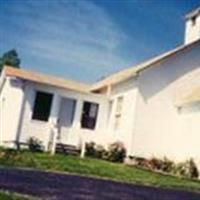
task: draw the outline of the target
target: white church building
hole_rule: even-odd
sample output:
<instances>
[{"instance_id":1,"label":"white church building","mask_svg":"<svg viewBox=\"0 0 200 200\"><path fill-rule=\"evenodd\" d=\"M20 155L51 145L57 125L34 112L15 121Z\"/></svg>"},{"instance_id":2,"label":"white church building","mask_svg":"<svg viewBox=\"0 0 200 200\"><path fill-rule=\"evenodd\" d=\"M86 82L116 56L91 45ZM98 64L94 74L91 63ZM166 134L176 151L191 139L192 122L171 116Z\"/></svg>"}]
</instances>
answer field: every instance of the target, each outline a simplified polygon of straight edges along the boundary
<instances>
[{"instance_id":1,"label":"white church building","mask_svg":"<svg viewBox=\"0 0 200 200\"><path fill-rule=\"evenodd\" d=\"M5 66L0 78L0 146L15 147L16 143L26 143L31 136L40 139L47 150L53 145L57 143L73 145L78 147L84 142L94 141L98 144L107 145L116 141L122 141L126 147L128 156L148 157L167 157L179 161L193 157L200 166L200 8L186 15L185 39L184 44L170 51L146 61L138 65L113 74L98 82L90 85L62 79L25 70Z\"/></svg>"}]
</instances>

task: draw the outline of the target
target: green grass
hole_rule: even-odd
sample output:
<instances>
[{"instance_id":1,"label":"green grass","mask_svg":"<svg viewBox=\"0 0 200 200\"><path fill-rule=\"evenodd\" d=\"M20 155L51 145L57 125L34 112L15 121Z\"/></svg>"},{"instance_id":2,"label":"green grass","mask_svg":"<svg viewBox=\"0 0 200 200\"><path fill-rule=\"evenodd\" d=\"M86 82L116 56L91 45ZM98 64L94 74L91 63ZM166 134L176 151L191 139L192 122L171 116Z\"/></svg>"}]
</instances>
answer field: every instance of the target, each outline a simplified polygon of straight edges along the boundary
<instances>
[{"instance_id":1,"label":"green grass","mask_svg":"<svg viewBox=\"0 0 200 200\"><path fill-rule=\"evenodd\" d=\"M42 170L58 171L76 174L81 175L111 179L117 181L131 183L135 183L143 185L150 185L159 187L170 188L176 188L184 190L200 191L200 181L190 180L178 178L176 177L163 175L134 167L126 166L122 164L117 164L105 161L90 158L80 159L79 157L60 155L51 156L51 155L44 153L33 153L26 151L19 152L13 151L5 151L0 151L0 165L8 167L19 167L32 168Z\"/></svg>"},{"instance_id":2,"label":"green grass","mask_svg":"<svg viewBox=\"0 0 200 200\"><path fill-rule=\"evenodd\" d=\"M28 200L28 198L23 197L19 195L14 194L6 192L0 191L0 200Z\"/></svg>"}]
</instances>

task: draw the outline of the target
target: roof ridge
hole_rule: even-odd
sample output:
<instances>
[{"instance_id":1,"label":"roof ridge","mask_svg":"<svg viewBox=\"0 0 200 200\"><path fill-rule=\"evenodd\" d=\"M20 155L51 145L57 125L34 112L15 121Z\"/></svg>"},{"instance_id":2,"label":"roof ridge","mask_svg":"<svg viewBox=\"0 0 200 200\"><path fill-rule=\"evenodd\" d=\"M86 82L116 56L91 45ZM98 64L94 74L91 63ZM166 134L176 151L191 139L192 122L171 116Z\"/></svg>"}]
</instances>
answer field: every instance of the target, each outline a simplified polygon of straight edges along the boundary
<instances>
[{"instance_id":1,"label":"roof ridge","mask_svg":"<svg viewBox=\"0 0 200 200\"><path fill-rule=\"evenodd\" d=\"M128 79L129 78L136 75L140 72L150 67L160 61L167 58L172 56L185 49L191 47L196 44L200 42L200 39L188 44L184 44L174 48L168 51L151 58L144 61L138 64L133 66L117 72L93 84L92 88L91 86L91 91L104 87L111 84L115 84Z\"/></svg>"}]
</instances>

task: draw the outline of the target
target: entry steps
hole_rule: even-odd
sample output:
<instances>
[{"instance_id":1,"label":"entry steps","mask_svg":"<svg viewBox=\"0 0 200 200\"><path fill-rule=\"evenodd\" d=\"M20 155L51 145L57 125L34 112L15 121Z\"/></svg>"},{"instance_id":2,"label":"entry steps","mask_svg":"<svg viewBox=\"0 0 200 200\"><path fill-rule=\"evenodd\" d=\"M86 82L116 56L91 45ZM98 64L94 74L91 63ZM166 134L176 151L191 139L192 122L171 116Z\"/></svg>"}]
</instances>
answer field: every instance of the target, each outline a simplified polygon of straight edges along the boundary
<instances>
[{"instance_id":1,"label":"entry steps","mask_svg":"<svg viewBox=\"0 0 200 200\"><path fill-rule=\"evenodd\" d=\"M80 154L80 150L74 145L70 145L61 143L57 143L56 146L56 153L60 153L70 155L78 155Z\"/></svg>"}]
</instances>

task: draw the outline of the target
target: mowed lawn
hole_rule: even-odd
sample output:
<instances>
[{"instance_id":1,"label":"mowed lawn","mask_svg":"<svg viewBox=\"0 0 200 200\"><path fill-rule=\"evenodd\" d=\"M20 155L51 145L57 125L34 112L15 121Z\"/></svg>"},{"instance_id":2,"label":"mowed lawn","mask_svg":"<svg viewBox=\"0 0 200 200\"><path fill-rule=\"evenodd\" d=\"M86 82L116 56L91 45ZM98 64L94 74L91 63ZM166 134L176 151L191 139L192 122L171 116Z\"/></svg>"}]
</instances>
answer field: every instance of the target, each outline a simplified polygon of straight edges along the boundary
<instances>
[{"instance_id":1,"label":"mowed lawn","mask_svg":"<svg viewBox=\"0 0 200 200\"><path fill-rule=\"evenodd\" d=\"M17 152L17 151L0 150L0 167L17 167L37 169L39 170L58 171L68 173L93 177L98 177L122 182L138 184L143 185L149 185L159 187L186 190L196 191L200 192L200 181L183 179L171 176L163 175L134 167L130 167L123 164L118 164L91 158L80 159L79 157L62 155L57 154L53 156L46 153L34 153L26 151Z\"/></svg>"},{"instance_id":2,"label":"mowed lawn","mask_svg":"<svg viewBox=\"0 0 200 200\"><path fill-rule=\"evenodd\" d=\"M29 199L18 195L6 192L0 191L0 200L27 200Z\"/></svg>"}]
</instances>

